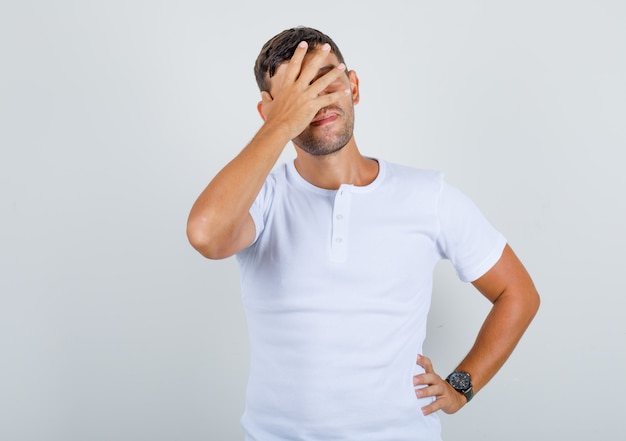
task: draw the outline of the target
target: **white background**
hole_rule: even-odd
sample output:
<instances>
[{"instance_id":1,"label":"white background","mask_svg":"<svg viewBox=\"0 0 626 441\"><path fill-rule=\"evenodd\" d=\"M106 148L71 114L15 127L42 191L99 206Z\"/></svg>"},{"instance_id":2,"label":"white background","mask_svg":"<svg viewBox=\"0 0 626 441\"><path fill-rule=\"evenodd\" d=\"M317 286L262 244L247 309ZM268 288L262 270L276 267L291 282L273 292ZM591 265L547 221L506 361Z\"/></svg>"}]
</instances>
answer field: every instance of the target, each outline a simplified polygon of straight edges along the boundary
<instances>
[{"instance_id":1,"label":"white background","mask_svg":"<svg viewBox=\"0 0 626 441\"><path fill-rule=\"evenodd\" d=\"M626 147L626 5L620 1L339 1L298 2L286 1L68 1L19 0L2 2L0 13L0 440L10 441L242 440L239 418L243 410L249 353L235 259L208 262L187 245L184 226L192 203L214 174L243 147L262 123L254 108L259 97L251 67L263 43L281 30L298 25L314 26L332 36L361 80L361 101L356 110L356 139L363 153L410 165L444 170L449 181L466 191L509 240L530 271L542 295L542 308L514 355L495 379L458 415L442 416L445 440L553 440L626 439L622 413L626 407L626 323L624 316L625 181L622 150ZM460 283L448 263L438 266L426 349L442 376L452 369L469 347L489 305L468 285Z\"/></svg>"}]
</instances>

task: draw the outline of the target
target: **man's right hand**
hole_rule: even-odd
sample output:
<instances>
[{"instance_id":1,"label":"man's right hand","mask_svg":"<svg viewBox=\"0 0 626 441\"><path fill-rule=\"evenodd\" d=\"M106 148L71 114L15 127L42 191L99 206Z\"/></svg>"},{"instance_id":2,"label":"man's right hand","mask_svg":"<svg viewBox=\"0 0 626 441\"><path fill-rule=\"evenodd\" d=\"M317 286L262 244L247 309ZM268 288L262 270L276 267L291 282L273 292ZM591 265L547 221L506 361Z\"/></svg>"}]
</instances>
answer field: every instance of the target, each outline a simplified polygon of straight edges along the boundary
<instances>
[{"instance_id":1,"label":"man's right hand","mask_svg":"<svg viewBox=\"0 0 626 441\"><path fill-rule=\"evenodd\" d=\"M330 105L350 91L344 89L343 83L338 82L339 76L345 74L343 63L335 67L336 57L329 60L330 48L327 44L317 48L307 54L307 43L300 43L289 62L280 65L271 80L271 92L262 92L262 100L257 106L265 123L246 147L217 174L197 199L188 218L187 232L191 245L207 258L219 259L231 256L249 245L255 237L255 225L249 213L250 208L272 168L288 142L302 133L321 109Z\"/></svg>"},{"instance_id":2,"label":"man's right hand","mask_svg":"<svg viewBox=\"0 0 626 441\"><path fill-rule=\"evenodd\" d=\"M311 122L319 110L333 103L343 96L350 93L350 88L341 90L324 93L325 89L346 71L343 62L336 66L328 65L327 60L330 50L330 45L326 44L314 49L307 55L308 46L306 42L301 42L296 49L290 61L279 66L271 81L271 93L265 90L261 94L261 101L257 107L267 126L278 128L286 130L290 140L297 137Z\"/></svg>"}]
</instances>

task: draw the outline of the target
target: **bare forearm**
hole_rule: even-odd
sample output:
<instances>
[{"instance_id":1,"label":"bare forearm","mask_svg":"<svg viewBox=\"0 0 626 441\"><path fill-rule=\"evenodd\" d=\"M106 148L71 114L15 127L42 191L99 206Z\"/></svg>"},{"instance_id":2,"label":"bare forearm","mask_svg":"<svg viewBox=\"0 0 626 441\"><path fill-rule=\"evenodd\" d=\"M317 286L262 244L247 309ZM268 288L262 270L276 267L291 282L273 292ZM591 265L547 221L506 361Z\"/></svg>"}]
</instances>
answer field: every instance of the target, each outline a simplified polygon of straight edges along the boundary
<instances>
[{"instance_id":1,"label":"bare forearm","mask_svg":"<svg viewBox=\"0 0 626 441\"><path fill-rule=\"evenodd\" d=\"M501 270L506 270L511 260L516 260L511 250L507 248L502 264L481 281L475 282L476 287L493 301L493 307L486 319L471 350L456 370L470 372L474 392L482 389L501 367L510 355L537 311L539 298L528 276L520 265L515 268L517 273L523 277L515 282L522 282L521 286L514 284L512 289L504 290L500 295L496 295L492 283L502 275ZM422 409L425 415L441 410L447 413L455 413L466 404L466 398L457 392L434 371L431 360L419 354L416 362L426 370L424 374L416 375L413 380L414 386L427 386L416 390L416 397L421 398L431 396L436 397L436 400Z\"/></svg>"},{"instance_id":2,"label":"bare forearm","mask_svg":"<svg viewBox=\"0 0 626 441\"><path fill-rule=\"evenodd\" d=\"M272 168L290 139L282 128L264 125L246 147L217 174L196 200L189 215L187 232L191 243L205 255L220 254L203 248L221 248L220 242L229 243L236 237L246 218L250 208Z\"/></svg>"},{"instance_id":3,"label":"bare forearm","mask_svg":"<svg viewBox=\"0 0 626 441\"><path fill-rule=\"evenodd\" d=\"M187 228L187 234L192 245L205 256L211 258L223 258L233 254L247 246L254 237L254 226L248 213L265 180L278 159L286 144L304 130L311 122L318 111L351 92L350 88L326 93L321 93L336 79L345 72L345 67L342 63L320 77L316 78L330 51L330 44L325 44L314 50L305 68L301 65L307 52L308 44L301 42L290 61L279 66L280 75L276 73L271 93L265 90L261 92L261 100L257 108L265 123L247 147L219 172L197 199L190 213ZM281 82L275 79L282 76Z\"/></svg>"},{"instance_id":4,"label":"bare forearm","mask_svg":"<svg viewBox=\"0 0 626 441\"><path fill-rule=\"evenodd\" d=\"M504 364L511 354L536 313L539 303L539 298L534 288L529 287L527 291L522 293L503 293L494 304L482 326L471 350L459 365L458 370L466 371L471 373L474 392L478 391L484 387Z\"/></svg>"},{"instance_id":5,"label":"bare forearm","mask_svg":"<svg viewBox=\"0 0 626 441\"><path fill-rule=\"evenodd\" d=\"M540 300L533 281L521 262L507 243L498 262L484 275L472 283L493 305L480 330L472 349L459 365L457 369L471 373L474 391L476 392L483 388L502 366L509 357L538 310Z\"/></svg>"}]
</instances>

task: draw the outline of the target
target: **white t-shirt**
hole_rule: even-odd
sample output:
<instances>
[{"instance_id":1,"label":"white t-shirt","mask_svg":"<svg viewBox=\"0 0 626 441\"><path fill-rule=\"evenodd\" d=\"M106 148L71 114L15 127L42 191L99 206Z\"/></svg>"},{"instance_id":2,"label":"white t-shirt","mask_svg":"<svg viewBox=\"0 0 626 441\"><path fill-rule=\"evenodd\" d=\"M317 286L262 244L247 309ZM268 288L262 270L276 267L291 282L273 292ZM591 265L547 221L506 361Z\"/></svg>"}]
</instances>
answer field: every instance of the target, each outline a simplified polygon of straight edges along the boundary
<instances>
[{"instance_id":1,"label":"white t-shirt","mask_svg":"<svg viewBox=\"0 0 626 441\"><path fill-rule=\"evenodd\" d=\"M250 211L257 229L255 242L237 255L250 337L251 361L245 413L241 419L247 441L322 440L369 441L440 441L440 424L436 414L424 417L420 408L432 401L415 397L412 376L417 373L415 361L425 337L427 314L430 306L434 265L442 259L449 259L463 281L473 281L490 269L500 257L506 242L468 198L445 182L441 172L416 169L379 160L379 175L367 186L342 185L337 191L312 186L299 175L292 163L284 164L271 173Z\"/></svg>"}]
</instances>

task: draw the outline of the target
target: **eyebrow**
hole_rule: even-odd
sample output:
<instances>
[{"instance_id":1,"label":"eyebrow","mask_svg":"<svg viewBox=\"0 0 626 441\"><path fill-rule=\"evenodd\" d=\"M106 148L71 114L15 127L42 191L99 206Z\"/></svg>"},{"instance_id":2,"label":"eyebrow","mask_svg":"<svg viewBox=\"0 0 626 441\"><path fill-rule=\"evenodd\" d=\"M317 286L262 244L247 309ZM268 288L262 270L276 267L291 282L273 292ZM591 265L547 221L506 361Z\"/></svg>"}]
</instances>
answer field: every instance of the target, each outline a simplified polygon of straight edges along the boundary
<instances>
[{"instance_id":1,"label":"eyebrow","mask_svg":"<svg viewBox=\"0 0 626 441\"><path fill-rule=\"evenodd\" d=\"M318 75L326 73L330 71L336 67L335 65L328 65L323 67L318 70Z\"/></svg>"},{"instance_id":2,"label":"eyebrow","mask_svg":"<svg viewBox=\"0 0 626 441\"><path fill-rule=\"evenodd\" d=\"M313 79L312 81L314 81L318 79L325 74L332 70L337 66L334 65L326 65L328 66L321 67L318 71L316 75Z\"/></svg>"}]
</instances>

